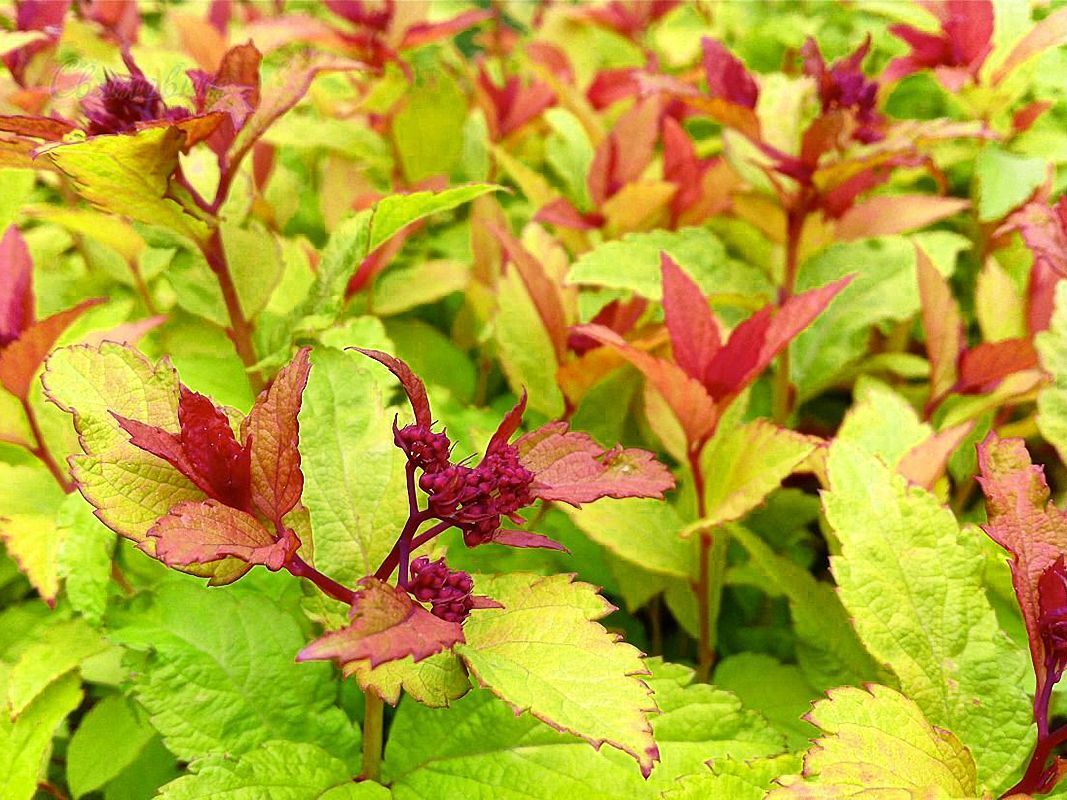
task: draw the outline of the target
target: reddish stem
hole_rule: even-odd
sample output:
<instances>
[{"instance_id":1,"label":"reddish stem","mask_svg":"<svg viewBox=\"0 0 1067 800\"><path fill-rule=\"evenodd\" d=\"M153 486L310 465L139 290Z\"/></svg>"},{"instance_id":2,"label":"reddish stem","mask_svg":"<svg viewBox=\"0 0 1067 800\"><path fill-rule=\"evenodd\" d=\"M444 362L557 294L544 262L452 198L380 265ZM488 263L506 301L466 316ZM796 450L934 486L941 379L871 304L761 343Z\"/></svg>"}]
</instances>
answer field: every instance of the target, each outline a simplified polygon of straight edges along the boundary
<instances>
[{"instance_id":1,"label":"reddish stem","mask_svg":"<svg viewBox=\"0 0 1067 800\"><path fill-rule=\"evenodd\" d=\"M65 493L69 494L74 491L74 486L47 447L37 416L32 406L26 398L20 398L20 402L28 421L31 432L34 438L33 447L26 448L44 464Z\"/></svg>"},{"instance_id":2,"label":"reddish stem","mask_svg":"<svg viewBox=\"0 0 1067 800\"><path fill-rule=\"evenodd\" d=\"M223 296L230 322L227 333L247 371L253 390L257 394L265 388L266 383L261 373L253 367L259 362L253 344L251 323L246 319L241 308L236 288L225 254L219 230L215 228L207 242L201 245L202 252L210 267L216 276Z\"/></svg>"},{"instance_id":3,"label":"reddish stem","mask_svg":"<svg viewBox=\"0 0 1067 800\"><path fill-rule=\"evenodd\" d=\"M285 565L285 569L295 576L308 579L313 583L324 593L330 597L351 606L355 596L355 592L330 578L302 560L299 556L294 555Z\"/></svg>"},{"instance_id":4,"label":"reddish stem","mask_svg":"<svg viewBox=\"0 0 1067 800\"><path fill-rule=\"evenodd\" d=\"M711 643L711 628L712 624L709 597L711 588L710 581L710 558L713 539L711 531L701 530L699 534L699 559L698 578L692 585L698 607L698 655L697 678L704 683L708 681L715 658L715 653ZM696 496L698 519L704 519L707 514L705 492L705 481L699 455L701 448L691 448L689 454L689 465L693 480Z\"/></svg>"}]
</instances>

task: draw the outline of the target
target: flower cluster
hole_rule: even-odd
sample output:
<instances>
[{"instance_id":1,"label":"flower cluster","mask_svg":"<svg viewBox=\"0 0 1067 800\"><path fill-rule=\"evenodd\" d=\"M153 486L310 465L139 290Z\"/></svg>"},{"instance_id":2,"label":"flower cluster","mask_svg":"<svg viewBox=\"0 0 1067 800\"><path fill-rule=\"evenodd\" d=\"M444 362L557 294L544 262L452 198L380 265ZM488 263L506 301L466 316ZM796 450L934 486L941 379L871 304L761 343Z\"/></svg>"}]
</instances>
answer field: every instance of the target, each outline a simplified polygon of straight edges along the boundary
<instances>
[{"instance_id":1,"label":"flower cluster","mask_svg":"<svg viewBox=\"0 0 1067 800\"><path fill-rule=\"evenodd\" d=\"M188 110L181 108L168 108L158 90L125 50L123 55L125 64L129 72L129 76L108 75L103 83L82 99L82 110L88 122L87 131L89 135L128 133L135 131L140 123L162 120L176 122L189 116Z\"/></svg>"},{"instance_id":2,"label":"flower cluster","mask_svg":"<svg viewBox=\"0 0 1067 800\"><path fill-rule=\"evenodd\" d=\"M1045 647L1046 667L1048 671L1048 680L1052 683L1058 682L1067 666L1067 567L1064 562L1064 557L1060 556L1057 561L1042 573L1038 583L1038 594L1040 615L1038 619L1040 635Z\"/></svg>"},{"instance_id":3,"label":"flower cluster","mask_svg":"<svg viewBox=\"0 0 1067 800\"><path fill-rule=\"evenodd\" d=\"M411 595L421 602L431 604L431 613L446 621L462 623L475 605L472 597L473 581L467 572L450 570L442 557L432 562L428 557L422 556L414 560L410 566L410 578L408 589Z\"/></svg>"}]
</instances>

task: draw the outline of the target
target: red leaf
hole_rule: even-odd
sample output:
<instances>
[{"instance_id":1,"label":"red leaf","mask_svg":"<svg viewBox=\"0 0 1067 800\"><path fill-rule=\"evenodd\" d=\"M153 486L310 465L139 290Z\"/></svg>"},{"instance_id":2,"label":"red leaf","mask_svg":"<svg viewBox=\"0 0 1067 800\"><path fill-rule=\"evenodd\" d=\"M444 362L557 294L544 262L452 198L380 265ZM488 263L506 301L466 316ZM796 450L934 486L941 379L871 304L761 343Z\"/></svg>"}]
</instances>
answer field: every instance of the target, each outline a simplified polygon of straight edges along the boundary
<instances>
[{"instance_id":1,"label":"red leaf","mask_svg":"<svg viewBox=\"0 0 1067 800\"><path fill-rule=\"evenodd\" d=\"M0 131L12 133L22 136L54 142L60 141L69 133L77 128L74 124L66 120L50 117L8 116L0 116Z\"/></svg>"},{"instance_id":2,"label":"red leaf","mask_svg":"<svg viewBox=\"0 0 1067 800\"><path fill-rule=\"evenodd\" d=\"M594 203L598 206L621 189L625 185L638 179L652 161L659 132L659 122L661 102L657 96L650 96L640 100L619 118L611 132L597 147L589 172L587 183Z\"/></svg>"},{"instance_id":3,"label":"red leaf","mask_svg":"<svg viewBox=\"0 0 1067 800\"><path fill-rule=\"evenodd\" d=\"M180 394L178 410L183 450L192 466L211 488L209 495L233 507L247 511L251 511L251 450L249 441L243 445L237 440L229 419L210 399L183 386Z\"/></svg>"},{"instance_id":4,"label":"red leaf","mask_svg":"<svg viewBox=\"0 0 1067 800\"><path fill-rule=\"evenodd\" d=\"M493 16L493 11L473 9L462 13L450 19L438 22L422 22L414 24L408 28L400 45L400 49L406 49L413 48L451 37L468 29Z\"/></svg>"},{"instance_id":5,"label":"red leaf","mask_svg":"<svg viewBox=\"0 0 1067 800\"><path fill-rule=\"evenodd\" d=\"M521 530L501 528L492 535L492 542L503 545L520 548L539 548L556 550L564 552L570 551L560 543L544 535ZM500 607L498 605L489 607ZM478 607L486 607L488 606L474 606Z\"/></svg>"},{"instance_id":6,"label":"red leaf","mask_svg":"<svg viewBox=\"0 0 1067 800\"><path fill-rule=\"evenodd\" d=\"M754 380L793 339L807 327L852 280L852 276L847 276L825 286L790 297L781 307L766 306L736 328L710 365L705 380L705 384L711 396L720 401L735 396Z\"/></svg>"},{"instance_id":7,"label":"red leaf","mask_svg":"<svg viewBox=\"0 0 1067 800\"><path fill-rule=\"evenodd\" d=\"M566 352L566 342L568 329L566 312L557 284L545 271L541 263L521 245L521 244L506 228L491 221L485 221L486 226L502 246L510 261L517 269L551 340L558 360L563 362Z\"/></svg>"},{"instance_id":8,"label":"red leaf","mask_svg":"<svg viewBox=\"0 0 1067 800\"><path fill-rule=\"evenodd\" d=\"M703 384L690 376L678 366L634 347L613 331L600 325L587 324L573 328L576 334L586 336L611 347L643 373L651 385L663 396L685 433L688 442L693 446L703 444L714 430L720 412Z\"/></svg>"},{"instance_id":9,"label":"red leaf","mask_svg":"<svg viewBox=\"0 0 1067 800\"><path fill-rule=\"evenodd\" d=\"M617 299L610 302L598 311L590 323L605 327L621 335L627 334L633 329L648 307L648 302L644 297L635 296L625 301ZM580 355L601 345L598 342L572 328L568 341L568 346L576 353Z\"/></svg>"},{"instance_id":10,"label":"red leaf","mask_svg":"<svg viewBox=\"0 0 1067 800\"><path fill-rule=\"evenodd\" d=\"M854 206L840 216L835 233L838 239L848 240L898 234L921 228L951 216L969 207L970 203L966 199L921 195L875 196Z\"/></svg>"},{"instance_id":11,"label":"red leaf","mask_svg":"<svg viewBox=\"0 0 1067 800\"><path fill-rule=\"evenodd\" d=\"M951 91L958 91L969 78L976 76L992 47L991 40L994 28L994 5L988 0L947 0L930 6L941 22L940 34L927 33L906 25L891 25L889 31L902 39L912 48L910 53L891 62L883 72L883 78L889 82L924 69L934 69L939 80Z\"/></svg>"},{"instance_id":12,"label":"red leaf","mask_svg":"<svg viewBox=\"0 0 1067 800\"><path fill-rule=\"evenodd\" d=\"M1038 367L1038 357L1031 341L1027 339L1012 339L995 342L984 342L964 353L959 362L959 377L954 390L962 394L979 394L991 391L1005 378L1014 373Z\"/></svg>"},{"instance_id":13,"label":"red leaf","mask_svg":"<svg viewBox=\"0 0 1067 800\"><path fill-rule=\"evenodd\" d=\"M926 336L926 348L931 369L930 380L929 403L933 404L955 385L957 378L957 363L964 348L964 330L959 308L948 283L920 247L916 246L916 257L923 326Z\"/></svg>"},{"instance_id":14,"label":"red leaf","mask_svg":"<svg viewBox=\"0 0 1067 800\"><path fill-rule=\"evenodd\" d=\"M356 661L369 661L371 667L410 656L417 662L465 641L460 624L440 619L415 602L404 590L389 585L373 577L367 577L360 582L361 588L356 594L350 614L352 621L347 627L324 635L303 649L297 657L298 661L335 659L341 665Z\"/></svg>"},{"instance_id":15,"label":"red leaf","mask_svg":"<svg viewBox=\"0 0 1067 800\"><path fill-rule=\"evenodd\" d=\"M249 514L210 499L203 502L184 502L177 505L147 532L148 539L141 546L151 555L154 542L154 556L169 566L177 567L214 562L227 557L234 557L251 564L261 564L273 571L280 569L300 544L295 535L288 531L286 536L278 539Z\"/></svg>"},{"instance_id":16,"label":"red leaf","mask_svg":"<svg viewBox=\"0 0 1067 800\"><path fill-rule=\"evenodd\" d=\"M897 471L913 483L932 492L937 481L945 474L950 457L970 434L976 423L971 421L957 425L935 434L930 438L911 449L897 465Z\"/></svg>"},{"instance_id":17,"label":"red leaf","mask_svg":"<svg viewBox=\"0 0 1067 800\"><path fill-rule=\"evenodd\" d=\"M615 448L606 451L588 434L568 430L567 422L553 422L519 438L514 445L519 452L520 462L534 474L533 495L544 500L565 502L575 506L602 498L649 497L661 498L664 492L674 487L674 479L666 467L656 460L653 454L643 450Z\"/></svg>"},{"instance_id":18,"label":"red leaf","mask_svg":"<svg viewBox=\"0 0 1067 800\"><path fill-rule=\"evenodd\" d=\"M1022 439L1001 439L992 432L978 447L979 481L986 496L988 520L983 529L993 540L1011 554L1012 581L1027 629L1039 695L1048 676L1045 644L1041 632L1041 578L1067 551L1067 516L1052 504L1043 468L1032 464Z\"/></svg>"},{"instance_id":19,"label":"red leaf","mask_svg":"<svg viewBox=\"0 0 1067 800\"><path fill-rule=\"evenodd\" d=\"M178 413L181 431L179 435L154 426L113 414L121 427L128 433L132 444L168 462L207 495L229 506L247 512L251 510L250 446L238 443L226 415L207 398L181 386Z\"/></svg>"},{"instance_id":20,"label":"red leaf","mask_svg":"<svg viewBox=\"0 0 1067 800\"><path fill-rule=\"evenodd\" d=\"M703 37L702 42L704 68L710 95L750 109L755 109L759 96L759 90L755 80L744 64L719 41Z\"/></svg>"},{"instance_id":21,"label":"red leaf","mask_svg":"<svg viewBox=\"0 0 1067 800\"><path fill-rule=\"evenodd\" d=\"M35 320L35 302L32 285L33 277L33 263L24 239L16 226L10 225L0 240L0 348L15 339Z\"/></svg>"},{"instance_id":22,"label":"red leaf","mask_svg":"<svg viewBox=\"0 0 1067 800\"><path fill-rule=\"evenodd\" d=\"M511 437L519 428L527 402L527 394L524 389L521 397L514 407L505 415L491 438L485 451L489 453L507 444Z\"/></svg>"},{"instance_id":23,"label":"red leaf","mask_svg":"<svg viewBox=\"0 0 1067 800\"><path fill-rule=\"evenodd\" d=\"M302 348L286 367L279 372L268 390L261 394L243 425L245 441L250 442L250 465L252 500L258 510L277 523L299 503L303 487L303 478L300 465L298 416L310 369L309 348Z\"/></svg>"},{"instance_id":24,"label":"red leaf","mask_svg":"<svg viewBox=\"0 0 1067 800\"><path fill-rule=\"evenodd\" d=\"M403 361L381 351L356 347L352 348L377 361L388 368L400 382L406 393L414 413L416 424L428 428L432 425L432 417L425 387L422 381Z\"/></svg>"},{"instance_id":25,"label":"red leaf","mask_svg":"<svg viewBox=\"0 0 1067 800\"><path fill-rule=\"evenodd\" d=\"M595 213L589 214L583 214L569 201L565 198L560 197L541 207L534 217L534 221L547 223L576 230L594 230L604 223L603 216Z\"/></svg>"},{"instance_id":26,"label":"red leaf","mask_svg":"<svg viewBox=\"0 0 1067 800\"><path fill-rule=\"evenodd\" d=\"M18 338L8 344L0 353L0 383L10 392L21 399L28 397L33 378L58 339L74 321L90 308L103 303L104 299L89 299L72 308L58 313L27 327Z\"/></svg>"},{"instance_id":27,"label":"red leaf","mask_svg":"<svg viewBox=\"0 0 1067 800\"><path fill-rule=\"evenodd\" d=\"M661 252L661 264L663 291L663 305L666 323L670 336L675 363L693 378L703 381L713 359L722 346L719 323L711 311L703 292L693 279L678 266L666 252Z\"/></svg>"}]
</instances>

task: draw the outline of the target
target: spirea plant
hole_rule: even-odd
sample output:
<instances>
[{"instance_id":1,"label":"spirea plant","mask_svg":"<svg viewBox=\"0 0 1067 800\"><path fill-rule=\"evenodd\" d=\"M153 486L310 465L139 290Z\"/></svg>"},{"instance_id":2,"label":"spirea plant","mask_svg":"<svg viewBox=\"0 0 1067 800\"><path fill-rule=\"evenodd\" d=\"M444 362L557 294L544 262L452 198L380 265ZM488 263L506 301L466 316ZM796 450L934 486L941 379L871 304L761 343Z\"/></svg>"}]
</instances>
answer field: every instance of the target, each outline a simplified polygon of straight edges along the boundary
<instances>
[{"instance_id":1,"label":"spirea plant","mask_svg":"<svg viewBox=\"0 0 1067 800\"><path fill-rule=\"evenodd\" d=\"M1067 515L1067 198L1067 10L1057 2L740 3L615 0L576 3L446 0L167 4L92 0L17 0L0 11L0 798L15 800L374 800L427 798L557 800L991 800L1067 793Z\"/></svg>"}]
</instances>

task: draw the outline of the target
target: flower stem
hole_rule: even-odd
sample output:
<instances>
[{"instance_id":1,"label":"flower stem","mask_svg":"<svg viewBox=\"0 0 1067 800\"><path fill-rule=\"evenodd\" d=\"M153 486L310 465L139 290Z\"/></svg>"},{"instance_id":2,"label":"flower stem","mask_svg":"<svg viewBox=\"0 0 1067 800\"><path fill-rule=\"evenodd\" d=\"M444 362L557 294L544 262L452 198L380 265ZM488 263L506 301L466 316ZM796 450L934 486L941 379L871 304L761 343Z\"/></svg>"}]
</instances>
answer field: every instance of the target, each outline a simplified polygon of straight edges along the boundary
<instances>
[{"instance_id":1,"label":"flower stem","mask_svg":"<svg viewBox=\"0 0 1067 800\"><path fill-rule=\"evenodd\" d=\"M241 309L238 295L226 257L219 231L216 227L207 241L201 244L201 250L210 267L217 278L230 321L227 333L234 345L238 355L245 366L253 391L257 394L265 388L266 383L261 373L254 368L258 361L252 339L252 326Z\"/></svg>"},{"instance_id":2,"label":"flower stem","mask_svg":"<svg viewBox=\"0 0 1067 800\"><path fill-rule=\"evenodd\" d=\"M717 621L712 619L712 610L710 600L713 588L711 582L711 555L714 537L710 530L701 530L699 534L698 577L691 585L695 595L698 613L697 679L707 683L715 660L713 628ZM698 518L703 519L707 515L705 491L706 487L705 479L700 461L700 448L692 448L689 454L689 465L692 476L696 500Z\"/></svg>"},{"instance_id":3,"label":"flower stem","mask_svg":"<svg viewBox=\"0 0 1067 800\"><path fill-rule=\"evenodd\" d=\"M284 565L286 569L295 576L305 578L309 580L328 596L339 601L350 605L354 601L355 594L352 590L335 581L308 564L299 557L294 555L290 561Z\"/></svg>"},{"instance_id":4,"label":"flower stem","mask_svg":"<svg viewBox=\"0 0 1067 800\"><path fill-rule=\"evenodd\" d=\"M34 439L32 447L28 448L31 453L40 460L49 471L65 493L69 494L74 490L74 486L47 447L36 413L27 398L19 398Z\"/></svg>"},{"instance_id":5,"label":"flower stem","mask_svg":"<svg viewBox=\"0 0 1067 800\"><path fill-rule=\"evenodd\" d=\"M380 776L380 767L383 745L384 719L384 700L372 691L368 690L364 695L365 703L363 730L363 740L362 767L360 775L361 780L379 781Z\"/></svg>"},{"instance_id":6,"label":"flower stem","mask_svg":"<svg viewBox=\"0 0 1067 800\"><path fill-rule=\"evenodd\" d=\"M808 212L809 198L805 189L802 188L793 208L788 211L786 222L785 265L782 285L779 294L779 304L783 303L795 293L799 261L799 248L805 222ZM794 394L790 372L790 346L788 343L779 356L773 387L772 410L772 419L779 425L786 424L793 410Z\"/></svg>"}]
</instances>

